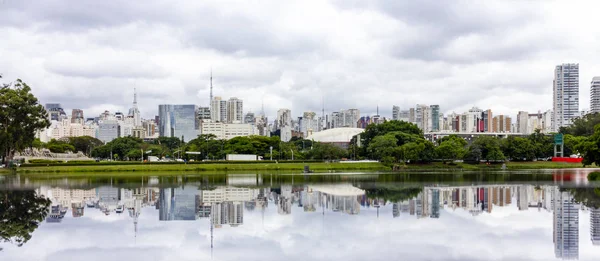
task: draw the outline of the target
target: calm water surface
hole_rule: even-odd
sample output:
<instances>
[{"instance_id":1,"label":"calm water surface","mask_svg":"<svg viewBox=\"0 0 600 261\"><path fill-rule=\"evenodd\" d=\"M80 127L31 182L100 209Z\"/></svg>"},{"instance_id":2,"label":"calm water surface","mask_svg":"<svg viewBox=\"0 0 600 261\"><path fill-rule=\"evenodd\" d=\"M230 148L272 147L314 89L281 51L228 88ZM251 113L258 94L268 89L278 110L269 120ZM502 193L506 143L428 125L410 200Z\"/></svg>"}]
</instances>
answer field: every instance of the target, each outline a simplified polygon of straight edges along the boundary
<instances>
[{"instance_id":1,"label":"calm water surface","mask_svg":"<svg viewBox=\"0 0 600 261\"><path fill-rule=\"evenodd\" d=\"M0 260L291 260L558 260L563 259L600 260L600 183L586 182L587 170L564 170L551 172L518 172L495 174L470 173L452 174L433 173L391 174L291 175L244 174L123 177L106 174L90 177L59 177L51 175L19 176L0 176Z\"/></svg>"}]
</instances>

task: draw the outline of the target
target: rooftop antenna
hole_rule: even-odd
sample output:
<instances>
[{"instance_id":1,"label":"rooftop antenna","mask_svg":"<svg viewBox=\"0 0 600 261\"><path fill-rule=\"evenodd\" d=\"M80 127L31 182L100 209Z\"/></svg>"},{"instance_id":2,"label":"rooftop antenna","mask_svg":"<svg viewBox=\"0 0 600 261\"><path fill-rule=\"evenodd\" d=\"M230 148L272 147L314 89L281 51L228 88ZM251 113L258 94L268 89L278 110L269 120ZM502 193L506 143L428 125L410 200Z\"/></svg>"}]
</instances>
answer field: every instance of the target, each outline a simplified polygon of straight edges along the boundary
<instances>
[{"instance_id":1,"label":"rooftop antenna","mask_svg":"<svg viewBox=\"0 0 600 261\"><path fill-rule=\"evenodd\" d=\"M137 109L138 108L137 101L137 94L136 87L134 87L134 94L133 107Z\"/></svg>"},{"instance_id":2,"label":"rooftop antenna","mask_svg":"<svg viewBox=\"0 0 600 261\"><path fill-rule=\"evenodd\" d=\"M212 103L213 97L213 91L212 76L212 68L211 66L210 73L210 97L209 104Z\"/></svg>"}]
</instances>

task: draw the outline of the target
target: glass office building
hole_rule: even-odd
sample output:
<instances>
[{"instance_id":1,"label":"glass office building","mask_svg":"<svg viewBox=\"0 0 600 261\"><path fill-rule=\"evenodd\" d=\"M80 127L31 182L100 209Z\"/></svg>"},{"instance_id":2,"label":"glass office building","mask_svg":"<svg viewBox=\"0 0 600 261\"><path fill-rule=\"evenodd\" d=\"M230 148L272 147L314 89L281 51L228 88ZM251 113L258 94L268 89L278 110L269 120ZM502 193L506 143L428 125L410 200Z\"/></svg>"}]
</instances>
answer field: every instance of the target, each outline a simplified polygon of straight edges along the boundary
<instances>
[{"instance_id":1,"label":"glass office building","mask_svg":"<svg viewBox=\"0 0 600 261\"><path fill-rule=\"evenodd\" d=\"M183 138L185 142L196 138L199 134L199 121L196 114L197 110L197 105L159 105L159 119L160 117L159 133L161 137L174 137Z\"/></svg>"}]
</instances>

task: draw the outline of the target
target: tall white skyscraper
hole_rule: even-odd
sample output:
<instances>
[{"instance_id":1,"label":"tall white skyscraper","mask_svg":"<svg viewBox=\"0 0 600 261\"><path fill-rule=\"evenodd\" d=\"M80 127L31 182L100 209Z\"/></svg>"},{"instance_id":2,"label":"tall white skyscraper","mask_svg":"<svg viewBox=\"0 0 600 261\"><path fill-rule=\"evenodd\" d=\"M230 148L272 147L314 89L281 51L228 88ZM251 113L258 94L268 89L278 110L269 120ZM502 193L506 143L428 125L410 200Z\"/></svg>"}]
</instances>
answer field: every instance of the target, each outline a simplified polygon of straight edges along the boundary
<instances>
[{"instance_id":1,"label":"tall white skyscraper","mask_svg":"<svg viewBox=\"0 0 600 261\"><path fill-rule=\"evenodd\" d=\"M595 76L597 77L593 77L591 84L590 91L590 113L596 113L600 112L600 76Z\"/></svg>"},{"instance_id":2,"label":"tall white skyscraper","mask_svg":"<svg viewBox=\"0 0 600 261\"><path fill-rule=\"evenodd\" d=\"M553 107L554 115L553 130L556 131L561 127L571 126L570 125L573 119L579 115L579 64L564 64L556 66L554 74L553 89Z\"/></svg>"},{"instance_id":3,"label":"tall white skyscraper","mask_svg":"<svg viewBox=\"0 0 600 261\"><path fill-rule=\"evenodd\" d=\"M244 119L243 118L243 100L241 100L235 97L231 97L227 102L227 122L232 123L242 123Z\"/></svg>"},{"instance_id":4,"label":"tall white skyscraper","mask_svg":"<svg viewBox=\"0 0 600 261\"><path fill-rule=\"evenodd\" d=\"M211 109L210 107L211 115L211 120L215 122L227 122L227 101L223 100L220 96L215 96L211 102Z\"/></svg>"},{"instance_id":5,"label":"tall white skyscraper","mask_svg":"<svg viewBox=\"0 0 600 261\"><path fill-rule=\"evenodd\" d=\"M280 137L281 141L287 142L291 139L292 131L292 119L291 110L287 109L279 109L277 115L277 119L276 121L277 127L280 131Z\"/></svg>"}]
</instances>

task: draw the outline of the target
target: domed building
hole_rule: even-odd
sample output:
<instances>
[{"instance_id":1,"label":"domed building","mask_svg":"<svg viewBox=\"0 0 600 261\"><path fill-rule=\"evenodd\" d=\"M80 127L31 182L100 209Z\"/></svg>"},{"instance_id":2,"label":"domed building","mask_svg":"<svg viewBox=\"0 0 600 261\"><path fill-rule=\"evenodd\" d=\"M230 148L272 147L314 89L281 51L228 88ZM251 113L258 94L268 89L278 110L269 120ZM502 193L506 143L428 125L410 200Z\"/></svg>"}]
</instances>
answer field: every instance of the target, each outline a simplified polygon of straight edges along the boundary
<instances>
[{"instance_id":1,"label":"domed building","mask_svg":"<svg viewBox=\"0 0 600 261\"><path fill-rule=\"evenodd\" d=\"M305 139L312 140L318 142L327 143L335 145L339 147L347 149L351 141L354 136L364 132L364 129L358 128L353 128L344 127L340 128L335 128L313 133Z\"/></svg>"}]
</instances>

